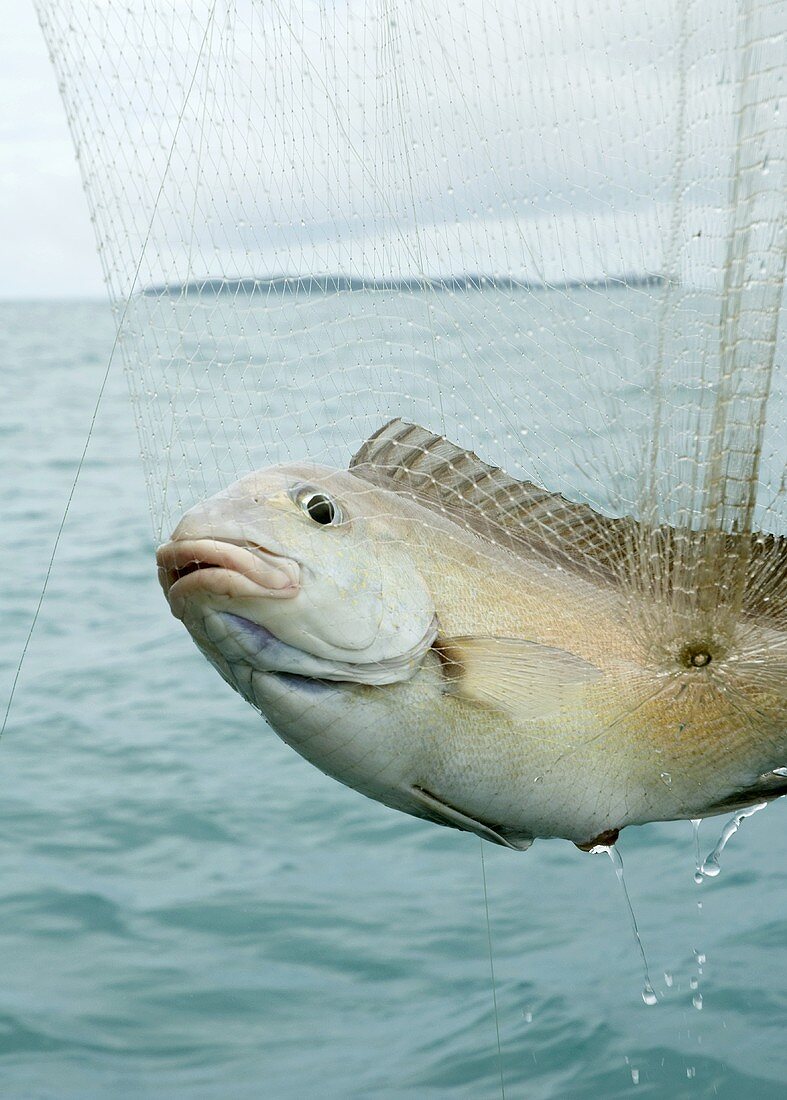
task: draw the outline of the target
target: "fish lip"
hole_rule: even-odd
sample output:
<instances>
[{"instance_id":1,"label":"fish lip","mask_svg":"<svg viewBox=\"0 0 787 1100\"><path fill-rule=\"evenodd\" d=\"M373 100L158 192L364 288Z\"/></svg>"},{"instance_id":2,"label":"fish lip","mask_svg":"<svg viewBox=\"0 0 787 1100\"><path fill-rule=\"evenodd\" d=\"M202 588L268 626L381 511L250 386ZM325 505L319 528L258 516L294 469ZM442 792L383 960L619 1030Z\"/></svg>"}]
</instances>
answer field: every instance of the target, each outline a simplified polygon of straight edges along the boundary
<instances>
[{"instance_id":1,"label":"fish lip","mask_svg":"<svg viewBox=\"0 0 787 1100\"><path fill-rule=\"evenodd\" d=\"M238 597L292 598L300 591L300 567L297 562L255 543L212 536L203 538L172 539L158 548L156 554L159 581L175 616L181 619L186 596L194 590L212 591L219 595Z\"/></svg>"}]
</instances>

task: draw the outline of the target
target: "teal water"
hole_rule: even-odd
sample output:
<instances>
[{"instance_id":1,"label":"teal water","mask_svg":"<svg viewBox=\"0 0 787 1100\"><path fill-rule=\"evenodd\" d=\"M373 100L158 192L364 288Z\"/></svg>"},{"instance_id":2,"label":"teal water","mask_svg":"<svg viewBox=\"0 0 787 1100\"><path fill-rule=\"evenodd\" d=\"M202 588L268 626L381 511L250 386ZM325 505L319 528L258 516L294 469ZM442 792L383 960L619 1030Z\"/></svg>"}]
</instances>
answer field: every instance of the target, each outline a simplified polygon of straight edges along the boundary
<instances>
[{"instance_id":1,"label":"teal water","mask_svg":"<svg viewBox=\"0 0 787 1100\"><path fill-rule=\"evenodd\" d=\"M130 1097L224 1098L493 1097L501 1095L479 840L397 815L322 776L276 739L257 715L222 683L169 614L156 584L148 509L124 378L114 368L0 751L0 1093L13 1098ZM659 1000L652 1008L641 1002L642 970L620 886L608 858L583 855L563 842L538 843L524 855L484 846L504 1082L508 1097L782 1097L787 1071L785 804L776 804L745 822L722 856L722 875L697 887L691 825L679 823L628 830L620 840L628 884ZM100 305L0 305L0 539L4 582L0 596L0 697L4 701L35 605L112 340L110 312ZM715 846L724 818L701 826L702 854Z\"/></svg>"}]
</instances>

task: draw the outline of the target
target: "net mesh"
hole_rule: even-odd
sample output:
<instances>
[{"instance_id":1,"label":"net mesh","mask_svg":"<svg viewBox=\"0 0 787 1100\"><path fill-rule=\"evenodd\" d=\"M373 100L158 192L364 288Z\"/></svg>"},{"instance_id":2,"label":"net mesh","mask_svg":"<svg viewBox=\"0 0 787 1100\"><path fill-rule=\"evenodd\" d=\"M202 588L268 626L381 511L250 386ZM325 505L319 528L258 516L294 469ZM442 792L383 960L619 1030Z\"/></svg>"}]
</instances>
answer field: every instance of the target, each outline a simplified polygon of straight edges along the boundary
<instances>
[{"instance_id":1,"label":"net mesh","mask_svg":"<svg viewBox=\"0 0 787 1100\"><path fill-rule=\"evenodd\" d=\"M449 438L511 473L613 515L634 514L653 522L785 532L783 344L776 348L784 297L785 116L781 67L787 4L724 0L713 9L693 0L558 0L533 6L480 2L245 0L36 0L40 19L59 77L127 365L157 536L167 531L185 508L251 469L303 456L340 467L382 423L397 415Z\"/></svg>"}]
</instances>

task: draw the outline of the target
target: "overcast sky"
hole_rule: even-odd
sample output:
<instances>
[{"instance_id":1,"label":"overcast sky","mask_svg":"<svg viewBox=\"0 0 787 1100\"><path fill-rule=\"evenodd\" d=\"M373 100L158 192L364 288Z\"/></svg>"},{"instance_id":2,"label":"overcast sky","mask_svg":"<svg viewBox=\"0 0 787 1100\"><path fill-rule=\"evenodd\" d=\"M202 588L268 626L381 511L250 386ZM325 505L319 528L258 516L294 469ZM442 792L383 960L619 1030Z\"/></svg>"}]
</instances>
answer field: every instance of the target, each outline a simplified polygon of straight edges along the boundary
<instances>
[{"instance_id":1,"label":"overcast sky","mask_svg":"<svg viewBox=\"0 0 787 1100\"><path fill-rule=\"evenodd\" d=\"M399 0L399 18L388 20L385 5L339 5L324 27L324 4L296 3L292 20L281 17L280 5L248 0L217 6L216 36L204 33L208 0L173 0L157 6L95 3L91 10L117 16L104 67L93 72L99 23L77 0L47 0L51 9L76 24L69 36L74 78L102 83L121 72L120 96L76 97L85 133L86 160L94 174L93 199L104 212L104 246L123 295L135 270L143 286L202 276L349 272L380 276L482 272L555 280L660 270L662 241L655 213L672 194L676 123L675 23L671 0L584 0L579 17L575 0L521 6L514 27L507 2ZM61 101L31 0L0 0L0 298L103 297L102 277ZM736 36L727 19L708 26L704 16L689 27L684 59L689 75L685 128L691 139L685 181L703 184L685 203L722 209L712 184L726 179L732 101L725 66ZM701 220L685 235L699 247L725 236ZM704 267L719 266L718 255L702 256ZM143 238L152 242L138 268ZM134 105L113 114L112 102Z\"/></svg>"},{"instance_id":2,"label":"overcast sky","mask_svg":"<svg viewBox=\"0 0 787 1100\"><path fill-rule=\"evenodd\" d=\"M84 197L56 82L30 0L0 0L0 229L0 298L102 297L105 292Z\"/></svg>"},{"instance_id":3,"label":"overcast sky","mask_svg":"<svg viewBox=\"0 0 787 1100\"><path fill-rule=\"evenodd\" d=\"M513 20L506 2L398 0L394 20L387 4L262 3L258 0L217 5L212 34L206 38L208 0L173 0L163 5L44 0L56 41L67 16L73 98L84 134L84 158L93 176L93 201L102 212L103 243L121 296L137 278L142 285L180 282L195 277L348 273L382 277L482 272L531 279L593 278L657 266L657 258L643 255L642 240L654 241L653 228L616 225L599 234L591 220L612 205L623 220L669 176L668 43L646 22L640 0L620 0L625 10L602 19L607 0L586 0L586 14L578 20L574 0L554 0ZM102 294L101 280L63 112L30 0L0 0L4 31L0 50L0 237L7 252L0 270L0 297ZM138 269L143 238L151 241ZM106 51L98 67L96 44Z\"/></svg>"},{"instance_id":4,"label":"overcast sky","mask_svg":"<svg viewBox=\"0 0 787 1100\"><path fill-rule=\"evenodd\" d=\"M560 279L568 257L580 252L585 262L567 272L574 277L637 266L630 257L598 256L594 233L578 248L573 219L569 241L554 235L555 203L569 187L572 208L598 208L598 180L606 203L612 186L625 197L644 189L661 174L651 160L658 143L627 142L625 166L610 180L604 167L611 134L602 143L596 118L612 114L607 104L612 88L633 79L617 57L616 80L593 60L602 50L617 21L598 29L595 18L578 23L571 0L554 0L515 43L511 78L504 86L495 80L496 66L476 42L485 27L497 56L507 41L507 18L477 0L467 0L455 22L431 26L431 0L424 0L424 12L415 21L430 33L389 36L384 18L372 34L361 4L354 21L353 83L331 89L365 155L358 163L348 158L319 86L300 105L282 101L282 89L304 87L303 76L324 70L318 6L304 5L304 24L290 29L304 40L297 49L267 8L273 30L255 39L255 100L266 104L255 124L233 138L232 125L245 122L226 116L226 103L202 86L199 66L194 108L178 125L179 143L186 152L205 146L223 179L203 182L207 207L229 236L231 255L213 255L212 243L197 242L210 260L197 274L234 274L239 257L243 276L343 269L386 275L411 274L413 250L433 276L456 270L512 271L521 277ZM0 0L0 298L104 296L103 282L62 104L31 0ZM98 198L110 212L106 243L116 265L120 248L138 244L125 236L133 217L112 205L117 193L116 168L96 137ZM502 181L486 162L502 168L504 184L513 196L536 201L549 233L538 232L539 264L531 270L532 248L521 249L519 227L499 192ZM159 168L147 128L141 140L134 131L125 140L123 195L148 191L145 174ZM402 104L415 129L428 113L431 130L403 156L385 97ZM162 225L171 204L173 225L195 177L191 155L179 178L177 163L170 170L172 197L165 191L160 205ZM406 218L392 244L389 217L404 195L417 210L420 236L417 249L410 248ZM659 100L637 99L632 89L634 108L611 115L628 139L632 117L652 135L662 118L643 118ZM571 61L583 102L595 111L588 121L554 75ZM249 195L245 158L228 158L226 145L243 149L251 138L259 139ZM142 273L143 282L177 281L183 264L177 255L167 268ZM122 133L122 126L99 115L83 119L88 135ZM203 34L185 19L179 32L192 36L173 56L188 55ZM161 230L150 256L165 260L172 232ZM148 64L160 63L153 27L147 25ZM649 87L654 76L646 58L636 85ZM394 44L400 73L397 88L389 87ZM359 244L348 230L362 223L364 240ZM630 23L640 11L636 0L628 0ZM242 55L233 70L243 91ZM408 68L433 78L405 79ZM147 118L148 103L128 117ZM125 272L133 266L125 252L119 266ZM621 248L618 236L607 235L614 252ZM377 271L383 254L392 270ZM226 194L239 209L223 209ZM73 19L79 29L79 3Z\"/></svg>"}]
</instances>

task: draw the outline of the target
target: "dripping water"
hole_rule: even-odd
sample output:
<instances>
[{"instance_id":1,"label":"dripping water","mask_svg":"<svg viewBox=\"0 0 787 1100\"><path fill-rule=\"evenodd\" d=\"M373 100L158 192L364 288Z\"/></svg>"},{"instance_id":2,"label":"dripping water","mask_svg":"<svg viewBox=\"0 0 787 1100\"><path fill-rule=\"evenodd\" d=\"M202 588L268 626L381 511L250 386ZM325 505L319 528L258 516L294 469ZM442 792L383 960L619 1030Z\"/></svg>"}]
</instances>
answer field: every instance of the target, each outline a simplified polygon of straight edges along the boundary
<instances>
[{"instance_id":1,"label":"dripping water","mask_svg":"<svg viewBox=\"0 0 787 1100\"><path fill-rule=\"evenodd\" d=\"M693 994L692 999L692 1003L695 1009L701 1010L703 1006L703 997L699 987L701 978L703 974L703 970L706 960L705 954L699 950L695 949L693 953L695 963L697 967L697 976L690 979L690 988Z\"/></svg>"},{"instance_id":2,"label":"dripping water","mask_svg":"<svg viewBox=\"0 0 787 1100\"><path fill-rule=\"evenodd\" d=\"M727 822L715 847L708 855L699 868L699 879L695 873L695 881L701 882L705 878L714 878L718 876L721 870L719 859L730 838L737 832L744 819L751 816L764 808L768 803L763 802L740 811Z\"/></svg>"},{"instance_id":3,"label":"dripping water","mask_svg":"<svg viewBox=\"0 0 787 1100\"><path fill-rule=\"evenodd\" d=\"M690 979L690 988L692 992L692 1006L699 1011L703 1009L703 996L699 987L706 958L704 953L695 948L693 953L698 975ZM702 822L701 818L691 819L693 831L695 862L694 881L699 885L703 882L702 861L700 846L699 830ZM698 902L698 912L702 911L702 903Z\"/></svg>"},{"instance_id":4,"label":"dripping water","mask_svg":"<svg viewBox=\"0 0 787 1100\"><path fill-rule=\"evenodd\" d=\"M607 846L600 845L590 850L594 854L606 853L612 861L616 876L621 885L632 929L642 963L644 976L644 982L641 995L644 1003L649 1006L656 1005L657 997L650 977L649 966L630 897L625 880L622 856L615 845Z\"/></svg>"},{"instance_id":5,"label":"dripping water","mask_svg":"<svg viewBox=\"0 0 787 1100\"><path fill-rule=\"evenodd\" d=\"M702 861L700 851L700 847L699 830L702 822L701 818L691 819L693 832L695 859L695 864L694 881L699 885L703 881L703 877L701 869Z\"/></svg>"}]
</instances>

